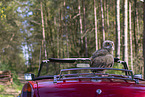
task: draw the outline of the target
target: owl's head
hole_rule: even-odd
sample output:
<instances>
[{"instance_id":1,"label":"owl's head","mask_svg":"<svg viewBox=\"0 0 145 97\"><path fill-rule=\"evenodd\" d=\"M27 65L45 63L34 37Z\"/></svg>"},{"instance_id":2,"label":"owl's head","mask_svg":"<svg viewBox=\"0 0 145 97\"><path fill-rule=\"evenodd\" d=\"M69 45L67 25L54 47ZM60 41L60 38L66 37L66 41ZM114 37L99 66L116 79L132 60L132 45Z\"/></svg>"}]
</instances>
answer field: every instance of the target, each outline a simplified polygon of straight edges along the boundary
<instances>
[{"instance_id":1,"label":"owl's head","mask_svg":"<svg viewBox=\"0 0 145 97\"><path fill-rule=\"evenodd\" d=\"M110 50L114 50L114 42L109 40L107 40L103 42L103 48L109 49Z\"/></svg>"}]
</instances>

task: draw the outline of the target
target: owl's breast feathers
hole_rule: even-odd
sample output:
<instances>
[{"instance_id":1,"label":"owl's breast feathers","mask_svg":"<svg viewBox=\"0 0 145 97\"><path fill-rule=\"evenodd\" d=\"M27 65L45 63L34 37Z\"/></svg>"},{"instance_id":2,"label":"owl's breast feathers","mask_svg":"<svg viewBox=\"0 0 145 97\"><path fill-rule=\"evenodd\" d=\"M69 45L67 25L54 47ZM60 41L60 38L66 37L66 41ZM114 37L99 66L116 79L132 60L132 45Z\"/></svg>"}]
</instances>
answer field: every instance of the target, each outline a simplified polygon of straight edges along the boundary
<instances>
[{"instance_id":1,"label":"owl's breast feathers","mask_svg":"<svg viewBox=\"0 0 145 97\"><path fill-rule=\"evenodd\" d=\"M91 58L91 67L100 67L101 68L112 67L114 63L114 58L112 54L106 49L99 49L101 50L96 50L98 51L94 52Z\"/></svg>"}]
</instances>

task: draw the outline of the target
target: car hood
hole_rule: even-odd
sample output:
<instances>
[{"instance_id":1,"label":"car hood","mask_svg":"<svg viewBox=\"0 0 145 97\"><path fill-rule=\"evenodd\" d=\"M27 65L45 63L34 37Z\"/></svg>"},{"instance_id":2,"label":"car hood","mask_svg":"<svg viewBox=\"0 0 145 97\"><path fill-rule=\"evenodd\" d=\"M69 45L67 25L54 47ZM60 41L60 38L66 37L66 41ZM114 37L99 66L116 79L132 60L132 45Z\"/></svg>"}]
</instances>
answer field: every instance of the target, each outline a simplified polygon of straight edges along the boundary
<instances>
[{"instance_id":1,"label":"car hood","mask_svg":"<svg viewBox=\"0 0 145 97\"><path fill-rule=\"evenodd\" d=\"M102 82L96 81L98 82L88 81L70 81L62 82L64 81L59 81L56 83L52 82L54 81L43 80L39 80L41 81L33 82L33 84L36 84L37 82L37 89L38 92L40 97L103 97L101 96L106 97L144 97L145 95L145 85L141 84L132 83L122 82ZM36 85L32 85L35 86L36 86Z\"/></svg>"}]
</instances>

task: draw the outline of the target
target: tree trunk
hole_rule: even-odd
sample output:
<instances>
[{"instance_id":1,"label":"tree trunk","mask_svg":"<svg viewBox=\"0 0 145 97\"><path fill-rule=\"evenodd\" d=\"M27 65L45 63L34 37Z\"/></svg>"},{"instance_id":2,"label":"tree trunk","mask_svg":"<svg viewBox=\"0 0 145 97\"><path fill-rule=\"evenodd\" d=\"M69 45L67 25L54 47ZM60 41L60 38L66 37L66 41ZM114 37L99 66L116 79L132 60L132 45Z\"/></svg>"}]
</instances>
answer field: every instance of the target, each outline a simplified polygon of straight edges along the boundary
<instances>
[{"instance_id":1,"label":"tree trunk","mask_svg":"<svg viewBox=\"0 0 145 97\"><path fill-rule=\"evenodd\" d=\"M131 20L131 1L129 1L129 30L130 40L129 38L130 42L130 57L131 69L133 72L134 74L133 65L133 59L132 46L132 33L131 29L132 31L131 23L132 25Z\"/></svg>"},{"instance_id":2,"label":"tree trunk","mask_svg":"<svg viewBox=\"0 0 145 97\"><path fill-rule=\"evenodd\" d=\"M120 0L117 0L116 3L116 55L114 55L118 58L120 58Z\"/></svg>"},{"instance_id":3,"label":"tree trunk","mask_svg":"<svg viewBox=\"0 0 145 97\"><path fill-rule=\"evenodd\" d=\"M42 61L41 58L41 49L42 45L40 48L39 60L39 69Z\"/></svg>"},{"instance_id":4,"label":"tree trunk","mask_svg":"<svg viewBox=\"0 0 145 97\"><path fill-rule=\"evenodd\" d=\"M68 34L67 29L68 31L67 27L66 18L66 9L65 11L66 7L66 1L64 0L64 25L65 29L64 27L66 38L66 51L68 59L69 57L69 50L68 45L69 47L68 40L69 42L68 38Z\"/></svg>"},{"instance_id":5,"label":"tree trunk","mask_svg":"<svg viewBox=\"0 0 145 97\"><path fill-rule=\"evenodd\" d=\"M83 28L82 21L81 8L80 0L78 0L79 6L78 4L79 14L79 18L80 28L81 40L81 50L82 52L83 50L83 36L82 38L83 34ZM82 54L83 57L83 53L81 52Z\"/></svg>"},{"instance_id":6,"label":"tree trunk","mask_svg":"<svg viewBox=\"0 0 145 97\"><path fill-rule=\"evenodd\" d=\"M108 0L106 0L106 5L107 11L106 9L107 19L107 23L109 29L109 19L108 8L108 4L109 6L108 2L109 4Z\"/></svg>"},{"instance_id":7,"label":"tree trunk","mask_svg":"<svg viewBox=\"0 0 145 97\"><path fill-rule=\"evenodd\" d=\"M102 27L103 37L103 41L105 41L105 33L104 24L104 20L103 9L102 0L100 0L101 8L102 20Z\"/></svg>"},{"instance_id":8,"label":"tree trunk","mask_svg":"<svg viewBox=\"0 0 145 97\"><path fill-rule=\"evenodd\" d=\"M84 29L84 33L86 33L86 11L85 4L85 0L83 0L83 23ZM85 57L88 57L88 53L87 42L87 36L85 34Z\"/></svg>"},{"instance_id":9,"label":"tree trunk","mask_svg":"<svg viewBox=\"0 0 145 97\"><path fill-rule=\"evenodd\" d=\"M134 38L135 50L135 55L137 55L138 49L137 37L136 30L136 0L134 0Z\"/></svg>"},{"instance_id":10,"label":"tree trunk","mask_svg":"<svg viewBox=\"0 0 145 97\"><path fill-rule=\"evenodd\" d=\"M41 8L41 15L42 27L42 31L43 39L43 43L45 54L45 59L47 59L47 54L46 47L45 34L44 22L43 11L43 7L42 0L40 4Z\"/></svg>"},{"instance_id":11,"label":"tree trunk","mask_svg":"<svg viewBox=\"0 0 145 97\"><path fill-rule=\"evenodd\" d=\"M55 16L54 19L54 24L56 27L57 34L56 38L57 36L57 56L56 54L57 58L59 58L59 32L60 24L59 22L59 26L56 26L57 25L56 18ZM60 19L60 17L58 18ZM60 13L59 12L59 14L60 14ZM60 21L61 20L59 20L59 21Z\"/></svg>"},{"instance_id":12,"label":"tree trunk","mask_svg":"<svg viewBox=\"0 0 145 97\"><path fill-rule=\"evenodd\" d=\"M137 23L136 28L137 28L136 33L137 31L136 37L137 49L137 53L138 53L140 49L139 50L140 45L138 41L139 41L140 38L141 40L140 34L139 36L140 32L139 21L138 11L136 7L136 25Z\"/></svg>"},{"instance_id":13,"label":"tree trunk","mask_svg":"<svg viewBox=\"0 0 145 97\"><path fill-rule=\"evenodd\" d=\"M128 0L124 0L124 30L123 33L124 37L123 41L124 39L123 44L123 59L127 64L128 65L128 46L127 42L128 38ZM130 67L128 67L128 68L129 68Z\"/></svg>"},{"instance_id":14,"label":"tree trunk","mask_svg":"<svg viewBox=\"0 0 145 97\"><path fill-rule=\"evenodd\" d=\"M96 8L96 1L94 0L94 11L95 23L95 38L96 46L96 50L98 50L98 43L97 30L97 21Z\"/></svg>"}]
</instances>

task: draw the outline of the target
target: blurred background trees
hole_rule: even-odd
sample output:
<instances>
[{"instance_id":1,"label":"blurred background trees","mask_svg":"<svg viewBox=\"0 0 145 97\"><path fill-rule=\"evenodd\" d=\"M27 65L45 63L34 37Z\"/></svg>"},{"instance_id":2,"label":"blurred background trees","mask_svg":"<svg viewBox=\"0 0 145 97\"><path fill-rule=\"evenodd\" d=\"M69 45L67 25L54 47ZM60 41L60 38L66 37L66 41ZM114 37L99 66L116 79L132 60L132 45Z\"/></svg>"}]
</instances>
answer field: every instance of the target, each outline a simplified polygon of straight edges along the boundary
<instances>
[{"instance_id":1,"label":"blurred background trees","mask_svg":"<svg viewBox=\"0 0 145 97\"><path fill-rule=\"evenodd\" d=\"M18 71L37 71L41 60L46 59L53 57L57 58L78 57L90 57L93 52L98 49L101 48L103 40L110 40L114 41L115 45L114 57L118 57L122 60L128 61L129 69L133 69L135 74L138 73L143 74L143 37L143 28L144 30L143 21L143 2L139 0L18 0L1 0L0 3L0 45L0 69L8 69Z\"/></svg>"}]
</instances>

